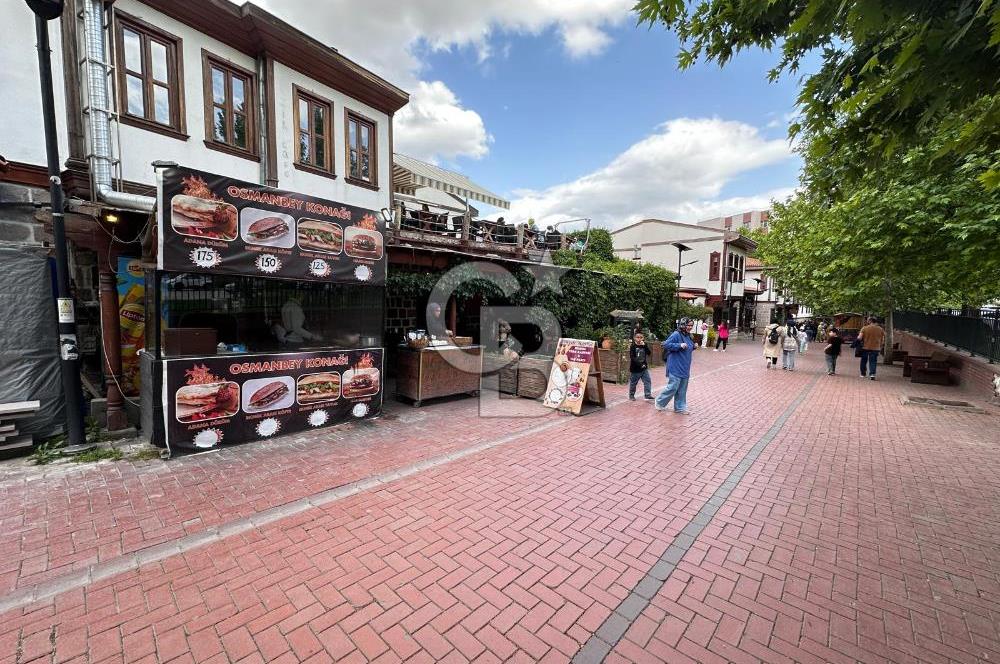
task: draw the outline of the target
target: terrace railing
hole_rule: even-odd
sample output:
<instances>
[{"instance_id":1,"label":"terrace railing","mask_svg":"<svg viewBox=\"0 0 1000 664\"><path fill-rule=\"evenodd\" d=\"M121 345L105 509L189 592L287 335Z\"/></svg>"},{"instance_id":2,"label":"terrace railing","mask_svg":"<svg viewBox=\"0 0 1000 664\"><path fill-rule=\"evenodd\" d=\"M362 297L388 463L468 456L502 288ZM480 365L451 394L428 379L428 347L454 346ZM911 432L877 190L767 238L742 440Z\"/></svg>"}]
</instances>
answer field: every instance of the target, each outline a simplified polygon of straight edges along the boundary
<instances>
[{"instance_id":1,"label":"terrace railing","mask_svg":"<svg viewBox=\"0 0 1000 664\"><path fill-rule=\"evenodd\" d=\"M974 356L985 357L991 364L1000 360L1000 310L941 310L931 313L912 311L898 311L894 313L894 324L896 328L916 333L955 348L967 351Z\"/></svg>"}]
</instances>

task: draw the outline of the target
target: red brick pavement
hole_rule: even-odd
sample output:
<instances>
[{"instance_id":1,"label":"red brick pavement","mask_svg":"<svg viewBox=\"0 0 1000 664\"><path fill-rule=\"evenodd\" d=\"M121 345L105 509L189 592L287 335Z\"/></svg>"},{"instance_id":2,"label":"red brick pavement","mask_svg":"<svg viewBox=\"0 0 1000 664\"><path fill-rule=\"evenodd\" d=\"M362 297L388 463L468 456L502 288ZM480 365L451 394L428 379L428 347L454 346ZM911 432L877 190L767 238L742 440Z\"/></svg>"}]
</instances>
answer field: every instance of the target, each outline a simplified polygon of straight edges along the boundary
<instances>
[{"instance_id":1,"label":"red brick pavement","mask_svg":"<svg viewBox=\"0 0 1000 664\"><path fill-rule=\"evenodd\" d=\"M736 344L728 354L701 353L689 396L696 415L657 414L642 401L579 419L565 418L561 426L144 567L0 616L0 663L40 661L439 661L568 660L602 623L818 369L818 355L809 355L795 374L763 371L758 361L727 367L758 352ZM997 445L995 417L926 411L898 405L902 383L890 372L883 383L823 376L609 658L642 661L788 661L894 660L965 661L997 657ZM107 541L135 526L136 507L168 524L200 508L222 521L434 453L531 425L478 420L465 430L447 428L469 401L421 411L412 438L401 421L378 423L349 443L353 431L340 431L327 440L238 447L213 455L140 465L114 464L84 470L4 489L4 531L29 537L48 557L44 519L59 517L61 534L103 523ZM11 515L9 496L21 496L28 509ZM17 566L23 584L42 578L21 572L28 557ZM32 494L46 490L55 493L44 502ZM453 439L435 443L434 430Z\"/></svg>"}]
</instances>

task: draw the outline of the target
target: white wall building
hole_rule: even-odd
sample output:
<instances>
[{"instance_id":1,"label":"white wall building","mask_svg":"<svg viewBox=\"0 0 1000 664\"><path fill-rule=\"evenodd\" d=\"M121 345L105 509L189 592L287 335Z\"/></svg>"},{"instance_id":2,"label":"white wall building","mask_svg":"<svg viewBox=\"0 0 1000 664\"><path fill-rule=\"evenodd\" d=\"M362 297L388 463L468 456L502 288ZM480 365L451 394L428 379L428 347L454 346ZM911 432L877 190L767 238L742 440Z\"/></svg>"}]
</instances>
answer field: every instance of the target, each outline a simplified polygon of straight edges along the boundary
<instances>
[{"instance_id":1,"label":"white wall building","mask_svg":"<svg viewBox=\"0 0 1000 664\"><path fill-rule=\"evenodd\" d=\"M615 255L620 258L656 264L676 272L680 263L680 292L682 298L714 308L716 321L728 318L731 324L742 320L745 315L744 296L745 273L748 256L756 246L751 240L737 233L704 226L654 219L647 219L612 232ZM687 249L682 252L678 247L678 243Z\"/></svg>"}]
</instances>

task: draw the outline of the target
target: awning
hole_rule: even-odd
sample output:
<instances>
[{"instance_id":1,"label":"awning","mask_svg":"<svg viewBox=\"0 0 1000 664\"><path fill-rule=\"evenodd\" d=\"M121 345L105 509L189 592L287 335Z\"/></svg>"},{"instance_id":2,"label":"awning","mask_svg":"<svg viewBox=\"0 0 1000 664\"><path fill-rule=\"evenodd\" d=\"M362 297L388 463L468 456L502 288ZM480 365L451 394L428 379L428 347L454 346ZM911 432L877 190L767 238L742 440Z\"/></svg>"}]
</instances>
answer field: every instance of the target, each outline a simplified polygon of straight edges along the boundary
<instances>
[{"instance_id":1,"label":"awning","mask_svg":"<svg viewBox=\"0 0 1000 664\"><path fill-rule=\"evenodd\" d=\"M475 183L462 174L444 169L399 153L394 153L393 180L395 192L413 195L419 187L429 187L461 197L479 201L500 208L509 209L510 203Z\"/></svg>"}]
</instances>

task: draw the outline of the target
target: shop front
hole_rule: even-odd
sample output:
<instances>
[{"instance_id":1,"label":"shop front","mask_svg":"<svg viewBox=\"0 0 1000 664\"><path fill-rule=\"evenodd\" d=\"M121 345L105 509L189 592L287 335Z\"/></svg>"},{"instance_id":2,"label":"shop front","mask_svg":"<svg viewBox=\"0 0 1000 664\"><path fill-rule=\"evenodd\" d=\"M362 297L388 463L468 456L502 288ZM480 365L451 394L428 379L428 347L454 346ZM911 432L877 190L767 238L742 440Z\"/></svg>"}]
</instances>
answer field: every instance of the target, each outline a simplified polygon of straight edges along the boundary
<instances>
[{"instance_id":1,"label":"shop front","mask_svg":"<svg viewBox=\"0 0 1000 664\"><path fill-rule=\"evenodd\" d=\"M155 270L150 262L145 275L146 346L141 355L143 426L154 443L171 448L201 449L323 427L348 420L371 417L381 412L383 389L383 320L386 272L385 227L376 211L180 167L161 169L157 176L157 232Z\"/></svg>"}]
</instances>

